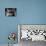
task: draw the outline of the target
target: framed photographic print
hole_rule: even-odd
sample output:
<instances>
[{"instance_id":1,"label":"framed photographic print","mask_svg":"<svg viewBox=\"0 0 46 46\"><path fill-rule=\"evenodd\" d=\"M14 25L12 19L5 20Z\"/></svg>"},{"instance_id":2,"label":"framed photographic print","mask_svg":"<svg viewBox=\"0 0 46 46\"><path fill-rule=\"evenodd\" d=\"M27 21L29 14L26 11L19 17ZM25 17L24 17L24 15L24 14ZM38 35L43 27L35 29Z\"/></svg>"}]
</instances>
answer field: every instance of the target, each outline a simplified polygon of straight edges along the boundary
<instances>
[{"instance_id":1,"label":"framed photographic print","mask_svg":"<svg viewBox=\"0 0 46 46\"><path fill-rule=\"evenodd\" d=\"M16 8L5 8L5 16L16 16Z\"/></svg>"}]
</instances>

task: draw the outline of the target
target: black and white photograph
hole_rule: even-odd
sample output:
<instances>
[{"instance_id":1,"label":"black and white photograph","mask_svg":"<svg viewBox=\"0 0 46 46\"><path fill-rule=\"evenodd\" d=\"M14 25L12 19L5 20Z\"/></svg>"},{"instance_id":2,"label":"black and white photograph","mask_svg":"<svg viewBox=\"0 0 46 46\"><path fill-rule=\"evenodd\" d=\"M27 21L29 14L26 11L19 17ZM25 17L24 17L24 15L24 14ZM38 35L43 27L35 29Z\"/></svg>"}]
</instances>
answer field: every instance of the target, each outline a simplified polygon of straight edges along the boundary
<instances>
[{"instance_id":1,"label":"black and white photograph","mask_svg":"<svg viewBox=\"0 0 46 46\"><path fill-rule=\"evenodd\" d=\"M5 8L5 16L16 16L16 8Z\"/></svg>"}]
</instances>

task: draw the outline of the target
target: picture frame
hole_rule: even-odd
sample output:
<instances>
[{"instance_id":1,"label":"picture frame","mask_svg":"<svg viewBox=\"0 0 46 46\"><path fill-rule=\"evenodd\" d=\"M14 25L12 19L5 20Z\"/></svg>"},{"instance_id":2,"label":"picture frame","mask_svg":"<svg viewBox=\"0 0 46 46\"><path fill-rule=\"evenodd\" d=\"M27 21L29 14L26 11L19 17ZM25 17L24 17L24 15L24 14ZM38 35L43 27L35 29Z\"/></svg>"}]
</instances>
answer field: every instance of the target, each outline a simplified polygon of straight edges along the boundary
<instances>
[{"instance_id":1,"label":"picture frame","mask_svg":"<svg viewBox=\"0 0 46 46\"><path fill-rule=\"evenodd\" d=\"M13 16L11 17L16 16L16 10L18 9L14 8L5 8L5 16L11 16L9 17Z\"/></svg>"}]
</instances>

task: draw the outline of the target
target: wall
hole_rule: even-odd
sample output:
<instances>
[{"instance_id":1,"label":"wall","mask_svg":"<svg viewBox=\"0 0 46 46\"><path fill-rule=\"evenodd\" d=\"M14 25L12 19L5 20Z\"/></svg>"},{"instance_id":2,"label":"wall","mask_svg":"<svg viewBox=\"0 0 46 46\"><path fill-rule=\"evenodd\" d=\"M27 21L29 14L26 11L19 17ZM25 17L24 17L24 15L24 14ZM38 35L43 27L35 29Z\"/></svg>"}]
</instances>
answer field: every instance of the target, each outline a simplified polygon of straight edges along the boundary
<instances>
[{"instance_id":1,"label":"wall","mask_svg":"<svg viewBox=\"0 0 46 46\"><path fill-rule=\"evenodd\" d=\"M9 32L16 32L16 34L18 30L17 29L17 24L46 24L46 0L0 0L0 44L7 44L8 42L7 35L8 37ZM11 8L9 7L17 8L17 16L15 17L6 17L5 14L5 8ZM16 41L17 43L17 40Z\"/></svg>"}]
</instances>

